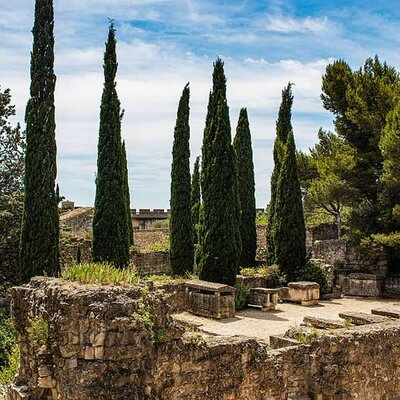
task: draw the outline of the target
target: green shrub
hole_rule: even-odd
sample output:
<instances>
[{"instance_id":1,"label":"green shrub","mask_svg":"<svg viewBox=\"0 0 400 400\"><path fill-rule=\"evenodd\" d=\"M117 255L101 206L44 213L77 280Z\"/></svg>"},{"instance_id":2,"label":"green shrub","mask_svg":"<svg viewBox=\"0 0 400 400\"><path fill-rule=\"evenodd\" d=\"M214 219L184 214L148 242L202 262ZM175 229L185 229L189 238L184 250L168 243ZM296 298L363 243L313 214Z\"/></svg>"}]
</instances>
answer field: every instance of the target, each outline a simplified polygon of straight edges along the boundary
<instances>
[{"instance_id":1,"label":"green shrub","mask_svg":"<svg viewBox=\"0 0 400 400\"><path fill-rule=\"evenodd\" d=\"M268 217L267 213L262 211L258 211L256 215L256 225L267 225L268 219Z\"/></svg>"},{"instance_id":2,"label":"green shrub","mask_svg":"<svg viewBox=\"0 0 400 400\"><path fill-rule=\"evenodd\" d=\"M62 278L73 281L77 281L86 284L111 284L124 286L125 285L135 285L139 282L139 278L134 267L124 269L120 269L106 263L83 263L69 266L63 269L61 274Z\"/></svg>"},{"instance_id":3,"label":"green shrub","mask_svg":"<svg viewBox=\"0 0 400 400\"><path fill-rule=\"evenodd\" d=\"M148 229L168 229L169 227L169 219L164 219L166 220L156 220L150 223Z\"/></svg>"},{"instance_id":4,"label":"green shrub","mask_svg":"<svg viewBox=\"0 0 400 400\"><path fill-rule=\"evenodd\" d=\"M0 308L0 367L5 366L7 358L14 344L16 339L16 335L12 325L11 320L7 316L4 310Z\"/></svg>"},{"instance_id":5,"label":"green shrub","mask_svg":"<svg viewBox=\"0 0 400 400\"><path fill-rule=\"evenodd\" d=\"M13 382L15 376L18 372L20 361L20 353L19 346L15 344L7 354L4 360L4 365L0 369L0 397L3 396L7 399L7 385Z\"/></svg>"},{"instance_id":6,"label":"green shrub","mask_svg":"<svg viewBox=\"0 0 400 400\"><path fill-rule=\"evenodd\" d=\"M256 268L245 268L241 269L240 274L244 276L251 277L259 276L268 277L271 281L271 287L280 287L285 285L287 279L285 275L281 271L277 265L273 265L271 266L263 266Z\"/></svg>"},{"instance_id":7,"label":"green shrub","mask_svg":"<svg viewBox=\"0 0 400 400\"><path fill-rule=\"evenodd\" d=\"M331 290L328 277L328 272L325 266L321 261L315 260L309 260L303 268L297 270L295 276L297 281L308 281L317 282L320 286L320 293L323 294L329 293Z\"/></svg>"},{"instance_id":8,"label":"green shrub","mask_svg":"<svg viewBox=\"0 0 400 400\"><path fill-rule=\"evenodd\" d=\"M240 310L247 304L249 291L248 287L244 284L240 282L236 284L235 301L235 306L236 310Z\"/></svg>"}]
</instances>

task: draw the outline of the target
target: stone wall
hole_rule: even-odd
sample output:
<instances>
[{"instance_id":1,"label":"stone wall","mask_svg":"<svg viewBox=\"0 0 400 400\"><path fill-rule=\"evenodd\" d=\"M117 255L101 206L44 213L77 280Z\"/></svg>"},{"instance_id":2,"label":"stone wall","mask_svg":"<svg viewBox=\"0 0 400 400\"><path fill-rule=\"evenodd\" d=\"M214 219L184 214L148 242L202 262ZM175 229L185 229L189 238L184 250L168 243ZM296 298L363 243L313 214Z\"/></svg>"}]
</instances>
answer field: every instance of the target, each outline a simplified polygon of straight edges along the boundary
<instances>
[{"instance_id":1,"label":"stone wall","mask_svg":"<svg viewBox=\"0 0 400 400\"><path fill-rule=\"evenodd\" d=\"M383 249L378 253L373 253L361 252L348 241L339 239L334 240L326 240L314 242L311 251L312 257L316 259L320 259L329 264L334 266L337 274L347 275L351 273L364 273L375 274L379 277L385 277L388 268L389 260L388 253Z\"/></svg>"},{"instance_id":2,"label":"stone wall","mask_svg":"<svg viewBox=\"0 0 400 400\"><path fill-rule=\"evenodd\" d=\"M274 400L289 399L395 399L400 397L400 345L400 322L388 321L380 324L337 330L335 334L321 334L308 345L298 343L294 346L272 350L256 340L239 337L206 337L187 330L172 319L168 307L169 295L150 288L138 287L129 288L71 284L58 279L35 278L30 285L13 289L13 318L20 342L21 356L20 370L12 390L12 400L40 400L44 399L73 400L123 399L130 400L218 400L239 399L250 400L267 399Z\"/></svg>"},{"instance_id":3,"label":"stone wall","mask_svg":"<svg viewBox=\"0 0 400 400\"><path fill-rule=\"evenodd\" d=\"M144 230L134 230L134 243L136 247L140 250L148 250L149 246L159 243L164 243L168 240L169 230L167 229L148 229Z\"/></svg>"},{"instance_id":4,"label":"stone wall","mask_svg":"<svg viewBox=\"0 0 400 400\"><path fill-rule=\"evenodd\" d=\"M337 225L333 223L324 223L314 227L307 228L306 235L306 244L308 248L312 247L313 243L318 240L329 240L338 239L338 232Z\"/></svg>"},{"instance_id":5,"label":"stone wall","mask_svg":"<svg viewBox=\"0 0 400 400\"><path fill-rule=\"evenodd\" d=\"M140 252L132 254L132 263L136 268L139 276L171 274L171 269L169 259L169 251L140 251ZM81 249L81 262L91 262L91 240L82 238L73 237L66 240L62 240L60 246L60 250L61 266L67 266L76 263L77 259L77 251L79 246Z\"/></svg>"},{"instance_id":6,"label":"stone wall","mask_svg":"<svg viewBox=\"0 0 400 400\"><path fill-rule=\"evenodd\" d=\"M257 231L257 240L256 259L257 261L264 262L266 261L266 226L264 225L257 225L256 229Z\"/></svg>"}]
</instances>

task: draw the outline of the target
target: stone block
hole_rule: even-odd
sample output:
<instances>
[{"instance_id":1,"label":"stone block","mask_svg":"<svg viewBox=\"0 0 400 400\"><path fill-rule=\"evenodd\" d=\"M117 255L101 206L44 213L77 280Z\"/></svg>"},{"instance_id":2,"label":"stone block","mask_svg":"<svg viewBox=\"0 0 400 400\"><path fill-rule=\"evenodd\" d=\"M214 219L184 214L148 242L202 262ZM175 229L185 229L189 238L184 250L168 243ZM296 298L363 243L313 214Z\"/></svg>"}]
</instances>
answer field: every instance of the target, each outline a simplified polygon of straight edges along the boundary
<instances>
[{"instance_id":1,"label":"stone block","mask_svg":"<svg viewBox=\"0 0 400 400\"><path fill-rule=\"evenodd\" d=\"M353 324L358 325L363 325L377 323L386 322L387 318L381 316L358 312L342 312L344 313L339 313L339 317L348 320Z\"/></svg>"},{"instance_id":2,"label":"stone block","mask_svg":"<svg viewBox=\"0 0 400 400\"><path fill-rule=\"evenodd\" d=\"M382 278L378 277L374 274L354 273L344 278L342 283L343 291L345 295L353 296L372 297L380 297L382 294L383 282Z\"/></svg>"},{"instance_id":3,"label":"stone block","mask_svg":"<svg viewBox=\"0 0 400 400\"><path fill-rule=\"evenodd\" d=\"M345 325L344 321L340 320L335 320L319 318L307 316L305 316L303 320L305 324L321 329L336 329L343 328L346 326Z\"/></svg>"},{"instance_id":4,"label":"stone block","mask_svg":"<svg viewBox=\"0 0 400 400\"><path fill-rule=\"evenodd\" d=\"M251 288L249 294L248 306L253 307L259 307L262 311L266 311L275 310L276 306L278 302L278 289L256 288Z\"/></svg>"},{"instance_id":5,"label":"stone block","mask_svg":"<svg viewBox=\"0 0 400 400\"><path fill-rule=\"evenodd\" d=\"M382 316L391 318L400 319L400 309L395 310L393 309L379 308L381 309L372 309L371 312L372 314Z\"/></svg>"},{"instance_id":6,"label":"stone block","mask_svg":"<svg viewBox=\"0 0 400 400\"><path fill-rule=\"evenodd\" d=\"M290 282L287 288L279 288L279 296L281 300L286 301L293 302L297 302L304 306L317 305L320 297L320 293L319 284L315 282L301 281L297 282Z\"/></svg>"}]
</instances>

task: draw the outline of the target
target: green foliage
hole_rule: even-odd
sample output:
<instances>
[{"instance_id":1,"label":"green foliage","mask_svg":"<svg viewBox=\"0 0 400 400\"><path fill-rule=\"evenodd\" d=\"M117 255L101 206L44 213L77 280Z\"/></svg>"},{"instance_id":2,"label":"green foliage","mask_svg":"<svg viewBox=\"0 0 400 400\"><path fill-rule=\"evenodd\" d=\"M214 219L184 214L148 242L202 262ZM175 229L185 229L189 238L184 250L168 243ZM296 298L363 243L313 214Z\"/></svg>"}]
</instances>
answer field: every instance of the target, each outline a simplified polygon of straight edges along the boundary
<instances>
[{"instance_id":1,"label":"green foliage","mask_svg":"<svg viewBox=\"0 0 400 400\"><path fill-rule=\"evenodd\" d=\"M200 278L204 280L234 285L238 268L241 250L241 245L239 225L240 209L239 204L237 170L234 150L231 141L231 136L229 116L229 110L226 98L226 80L222 61L218 59L214 64L213 81L213 89L210 96L202 149L202 169L201 184L203 203L202 225L199 231L201 236L199 242Z\"/></svg>"},{"instance_id":2,"label":"green foliage","mask_svg":"<svg viewBox=\"0 0 400 400\"><path fill-rule=\"evenodd\" d=\"M93 221L92 257L95 262L106 262L111 263L120 268L129 266L129 248L132 242L131 233L131 219L127 209L128 205L127 165L121 140L121 115L120 102L117 94L115 81L117 69L116 42L114 24L110 24L104 57L104 85L101 103L97 166L95 207Z\"/></svg>"},{"instance_id":3,"label":"green foliage","mask_svg":"<svg viewBox=\"0 0 400 400\"><path fill-rule=\"evenodd\" d=\"M311 149L309 155L301 152L297 154L298 165L300 165L299 172L299 177L304 198L304 208L306 220L319 220L323 222L329 222L332 218L338 226L339 235L341 230L343 209L353 203L358 193L349 180L353 169L355 167L356 153L353 147L346 143L344 139L330 132L326 132L320 129L318 135L319 142Z\"/></svg>"},{"instance_id":4,"label":"green foliage","mask_svg":"<svg viewBox=\"0 0 400 400\"><path fill-rule=\"evenodd\" d=\"M271 266L263 266L255 268L242 268L239 274L248 277L252 277L261 276L270 278L273 287L278 287L285 286L287 279L280 269L278 265L273 265Z\"/></svg>"},{"instance_id":5,"label":"green foliage","mask_svg":"<svg viewBox=\"0 0 400 400\"><path fill-rule=\"evenodd\" d=\"M240 112L236 133L233 144L235 148L238 173L238 182L240 205L241 209L240 218L240 235L242 244L242 248L240 262L240 266L252 266L255 262L257 244L256 221L255 183L253 157L252 144L247 111L244 107Z\"/></svg>"},{"instance_id":6,"label":"green foliage","mask_svg":"<svg viewBox=\"0 0 400 400\"><path fill-rule=\"evenodd\" d=\"M156 242L151 244L147 246L147 250L150 251L158 251L163 252L170 251L170 241L169 236L167 236L165 241L163 242Z\"/></svg>"},{"instance_id":7,"label":"green foliage","mask_svg":"<svg viewBox=\"0 0 400 400\"><path fill-rule=\"evenodd\" d=\"M11 350L16 340L16 335L10 319L9 319L4 310L0 308L0 367L6 366L6 361Z\"/></svg>"},{"instance_id":8,"label":"green foliage","mask_svg":"<svg viewBox=\"0 0 400 400\"><path fill-rule=\"evenodd\" d=\"M262 226L267 225L268 219L268 213L266 212L259 211L256 215L256 225L260 225Z\"/></svg>"},{"instance_id":9,"label":"green foliage","mask_svg":"<svg viewBox=\"0 0 400 400\"><path fill-rule=\"evenodd\" d=\"M60 270L58 241L59 241L58 199L55 190L55 183L57 171L56 162L55 117L54 94L56 78L54 72L54 13L52 0L37 0L35 4L35 18L33 30L33 49L31 55L31 77L30 98L27 105L25 117L26 123L26 142L25 173L24 185L25 189L23 218L20 251L20 266L21 276L24 281L29 280L32 276L46 274L50 276L57 276Z\"/></svg>"},{"instance_id":10,"label":"green foliage","mask_svg":"<svg viewBox=\"0 0 400 400\"><path fill-rule=\"evenodd\" d=\"M149 229L169 229L169 219L165 219L163 220L158 220L152 221L149 225Z\"/></svg>"},{"instance_id":11,"label":"green foliage","mask_svg":"<svg viewBox=\"0 0 400 400\"><path fill-rule=\"evenodd\" d=\"M191 185L191 211L193 239L195 246L198 242L198 234L200 219L201 196L200 179L200 157L197 157L194 166Z\"/></svg>"},{"instance_id":12,"label":"green foliage","mask_svg":"<svg viewBox=\"0 0 400 400\"><path fill-rule=\"evenodd\" d=\"M236 287L235 298L235 309L237 310L241 310L246 305L248 301L249 289L246 285L241 282L237 283L236 282L235 289Z\"/></svg>"},{"instance_id":13,"label":"green foliage","mask_svg":"<svg viewBox=\"0 0 400 400\"><path fill-rule=\"evenodd\" d=\"M170 204L171 208L170 227L170 262L173 273L177 275L182 275L193 270L194 258L193 232L191 212L191 186L190 163L190 153L189 142L190 138L189 115L189 101L190 95L189 84L187 84L183 91L179 104L174 135L174 140L172 153L171 186L171 195Z\"/></svg>"},{"instance_id":14,"label":"green foliage","mask_svg":"<svg viewBox=\"0 0 400 400\"><path fill-rule=\"evenodd\" d=\"M276 263L289 280L292 280L295 270L304 266L306 259L306 236L301 193L297 172L296 152L294 140L292 131L288 136L286 147L285 156L282 163L276 190L276 199L272 231Z\"/></svg>"},{"instance_id":15,"label":"green foliage","mask_svg":"<svg viewBox=\"0 0 400 400\"><path fill-rule=\"evenodd\" d=\"M4 365L0 366L0 397L2 394L6 398L8 390L7 386L13 382L15 377L18 372L20 363L20 353L19 346L15 344L12 347L9 353L6 354Z\"/></svg>"},{"instance_id":16,"label":"green foliage","mask_svg":"<svg viewBox=\"0 0 400 400\"><path fill-rule=\"evenodd\" d=\"M274 238L275 213L277 189L277 186L281 168L285 152L285 148L289 133L292 132L291 117L291 111L293 102L292 85L289 81L287 86L282 91L282 99L278 114L276 125L276 137L273 151L274 167L271 178L271 199L268 207L266 232L267 254L267 262L272 265L276 262Z\"/></svg>"},{"instance_id":17,"label":"green foliage","mask_svg":"<svg viewBox=\"0 0 400 400\"><path fill-rule=\"evenodd\" d=\"M320 293L323 294L330 293L331 289L329 282L328 272L325 265L321 261L317 260L310 259L302 268L296 270L295 276L296 280L301 281L308 281L317 282L320 286Z\"/></svg>"},{"instance_id":18,"label":"green foliage","mask_svg":"<svg viewBox=\"0 0 400 400\"><path fill-rule=\"evenodd\" d=\"M111 284L123 286L128 285L135 285L139 283L139 278L134 267L124 269L120 269L110 264L104 263L83 263L69 266L63 269L61 274L62 278L73 281L77 281L84 284Z\"/></svg>"},{"instance_id":19,"label":"green foliage","mask_svg":"<svg viewBox=\"0 0 400 400\"><path fill-rule=\"evenodd\" d=\"M371 235L371 239L373 243L378 245L400 250L400 232L390 232L392 233L384 234L375 234ZM372 242L368 241L368 246L370 246ZM363 242L360 243L363 244Z\"/></svg>"},{"instance_id":20,"label":"green foliage","mask_svg":"<svg viewBox=\"0 0 400 400\"><path fill-rule=\"evenodd\" d=\"M126 152L125 141L122 141L122 164L124 184L125 202L126 211L127 217L126 215L127 220L130 246L134 246L134 240L132 220L131 214L130 203L129 177L128 168L127 156Z\"/></svg>"},{"instance_id":21,"label":"green foliage","mask_svg":"<svg viewBox=\"0 0 400 400\"><path fill-rule=\"evenodd\" d=\"M394 130L397 123L394 109L399 102L400 86L400 78L397 71L376 57L367 59L363 67L353 72L343 60L336 61L327 67L322 86L324 107L334 114L336 131L346 144L352 147L355 152L354 166L348 169L347 181L358 193L353 199L354 205L348 222L351 236L359 240L372 233L384 232L395 228L391 216L391 210L396 203L393 198L393 193L387 193L388 187L383 182L389 183L386 179L385 168L389 168L390 161L385 163L385 143L391 142L389 136L393 136L389 132ZM394 154L396 154L396 146L393 146Z\"/></svg>"},{"instance_id":22,"label":"green foliage","mask_svg":"<svg viewBox=\"0 0 400 400\"><path fill-rule=\"evenodd\" d=\"M30 324L27 328L28 337L31 342L38 346L45 345L47 341L48 337L48 321L44 320L42 316L38 316L29 318L28 323Z\"/></svg>"}]
</instances>

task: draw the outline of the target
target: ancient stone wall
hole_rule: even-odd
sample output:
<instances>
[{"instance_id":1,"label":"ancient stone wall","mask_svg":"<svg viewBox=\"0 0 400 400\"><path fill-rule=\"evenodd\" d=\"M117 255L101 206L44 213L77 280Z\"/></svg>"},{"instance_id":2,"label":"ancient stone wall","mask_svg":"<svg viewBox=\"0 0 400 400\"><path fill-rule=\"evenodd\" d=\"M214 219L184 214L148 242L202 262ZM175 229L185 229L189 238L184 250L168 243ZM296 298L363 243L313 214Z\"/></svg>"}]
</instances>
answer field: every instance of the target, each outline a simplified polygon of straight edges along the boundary
<instances>
[{"instance_id":1,"label":"ancient stone wall","mask_svg":"<svg viewBox=\"0 0 400 400\"><path fill-rule=\"evenodd\" d=\"M312 247L313 243L318 240L329 240L338 239L338 232L337 225L333 223L324 223L314 227L307 228L306 235L306 244L308 248Z\"/></svg>"},{"instance_id":2,"label":"ancient stone wall","mask_svg":"<svg viewBox=\"0 0 400 400\"><path fill-rule=\"evenodd\" d=\"M134 230L134 243L136 247L140 250L149 250L149 246L156 244L161 243L165 244L168 239L169 229L146 229L144 230Z\"/></svg>"},{"instance_id":3,"label":"ancient stone wall","mask_svg":"<svg viewBox=\"0 0 400 400\"><path fill-rule=\"evenodd\" d=\"M387 271L389 260L388 254L383 248L379 253L373 252L369 253L360 251L356 248L348 241L340 239L334 240L323 240L314 242L311 251L312 257L316 259L320 259L329 264L334 266L337 273L347 275L351 273L364 273L375 274L379 277L384 277Z\"/></svg>"},{"instance_id":4,"label":"ancient stone wall","mask_svg":"<svg viewBox=\"0 0 400 400\"><path fill-rule=\"evenodd\" d=\"M400 323L391 321L373 325L337 330L335 334L322 334L307 345L298 343L294 346L273 350L254 340L240 337L206 337L185 328L172 319L168 307L169 296L166 285L163 293L144 287L129 288L71 284L58 279L35 278L30 285L13 289L13 319L19 336L21 352L21 366L12 391L12 400L40 400L44 399L73 400L123 399L130 400L220 400L237 399L252 400L265 399L278 400L290 398L337 399L397 399L400 395L400 345Z\"/></svg>"}]
</instances>

